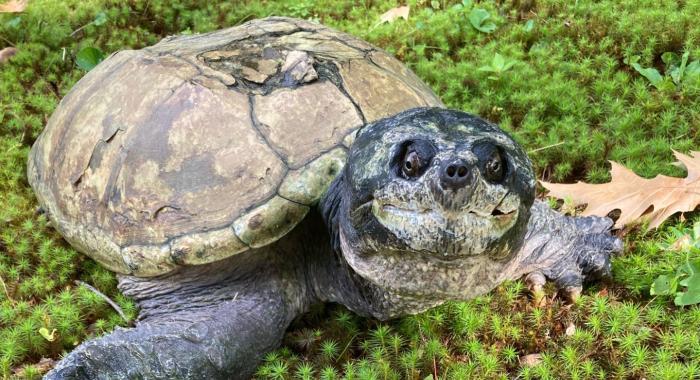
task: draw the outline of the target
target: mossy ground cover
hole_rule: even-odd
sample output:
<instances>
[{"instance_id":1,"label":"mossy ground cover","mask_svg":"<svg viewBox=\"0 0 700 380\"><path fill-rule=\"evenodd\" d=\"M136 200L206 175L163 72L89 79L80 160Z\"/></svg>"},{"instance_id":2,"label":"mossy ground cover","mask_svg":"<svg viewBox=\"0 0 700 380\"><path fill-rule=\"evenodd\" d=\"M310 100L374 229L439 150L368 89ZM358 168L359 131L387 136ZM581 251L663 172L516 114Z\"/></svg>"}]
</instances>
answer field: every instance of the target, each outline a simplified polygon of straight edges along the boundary
<instances>
[{"instance_id":1,"label":"mossy ground cover","mask_svg":"<svg viewBox=\"0 0 700 380\"><path fill-rule=\"evenodd\" d=\"M114 276L70 248L39 213L25 175L27 151L61 98L84 73L76 64L75 56L83 47L96 47L106 52L149 45L170 34L204 32L272 14L314 19L372 42L396 55L429 84L448 106L479 114L505 127L529 150L540 179L555 181L587 180L599 183L608 179L606 160L617 160L643 176L684 174L673 164L672 149L686 151L698 148L700 137L700 82L691 78L676 84L669 75L653 85L629 64L666 71L663 53L689 54L691 60L700 59L700 0L627 1L507 0L496 2L412 1L409 19L378 25L379 15L400 4L390 1L339 2L323 1L238 2L216 1L65 1L31 0L25 13L0 15L0 47L15 46L19 53L0 68L0 376L39 377L39 369L33 365L43 357L56 358L90 336L103 333L125 323L99 296L75 283L77 279L93 285L120 304L131 319L137 314L133 304L116 292ZM390 379L406 378L423 379L433 374L442 378L696 378L700 376L700 307L674 307L671 297L649 297L649 287L657 275L671 272L687 259L700 257L696 248L677 253L667 248L673 239L671 224L683 232L690 229L695 216L686 222L672 221L655 233L634 232L626 236L627 251L613 261L615 282L588 288L575 304L562 303L550 288L545 306L534 307L520 281L505 284L486 296L464 303L451 303L425 313L385 323L359 318L340 307L323 308L297 321L286 338L286 347L268 356L258 372L259 378ZM496 29L489 33L475 29L468 17L473 9L487 11ZM540 364L531 368L520 364L520 356L541 353Z\"/></svg>"}]
</instances>

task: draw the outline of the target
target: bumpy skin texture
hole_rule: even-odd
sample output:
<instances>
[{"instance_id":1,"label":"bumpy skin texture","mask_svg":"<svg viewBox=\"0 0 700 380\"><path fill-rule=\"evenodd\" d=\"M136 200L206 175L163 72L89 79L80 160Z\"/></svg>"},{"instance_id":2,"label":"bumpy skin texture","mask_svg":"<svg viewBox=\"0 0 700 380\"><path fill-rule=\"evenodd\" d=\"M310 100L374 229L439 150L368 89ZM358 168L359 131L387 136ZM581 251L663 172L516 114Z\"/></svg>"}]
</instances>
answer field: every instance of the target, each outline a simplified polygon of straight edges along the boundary
<instances>
[{"instance_id":1,"label":"bumpy skin texture","mask_svg":"<svg viewBox=\"0 0 700 380\"><path fill-rule=\"evenodd\" d=\"M120 278L120 287L127 295L135 297L141 309L140 320L135 328L117 330L108 336L84 343L68 355L45 379L249 379L264 353L277 347L289 323L313 303L329 301L343 303L359 315L379 317L395 313L392 306L373 302L384 298L386 293L353 273L341 257L330 249L330 240L317 212L313 212L292 233L274 245L217 263L190 268L175 275L144 280L127 276ZM620 241L607 233L611 222L605 218L570 218L553 211L540 201L533 206L526 243L517 256L525 258L524 267L513 265L513 270L502 278L516 278L530 271L541 271L559 284L566 286L571 284L565 274L572 274L576 284L581 280L609 276L609 256L621 249ZM234 260L243 260L246 265L231 265ZM308 239L309 234L320 237L316 239Z\"/></svg>"},{"instance_id":2,"label":"bumpy skin texture","mask_svg":"<svg viewBox=\"0 0 700 380\"><path fill-rule=\"evenodd\" d=\"M611 278L610 256L623 251L622 241L609 233L613 223L611 219L604 217L572 217L563 215L553 210L544 202L535 201L531 210L531 215L523 245L509 267L503 273L504 279L515 279L527 274L526 279L534 290L539 289L547 279L553 281L566 297L574 298L580 293L582 285L586 282Z\"/></svg>"},{"instance_id":3,"label":"bumpy skin texture","mask_svg":"<svg viewBox=\"0 0 700 380\"><path fill-rule=\"evenodd\" d=\"M364 126L350 152L349 161L318 206L294 230L276 243L210 264L181 268L175 273L153 278L121 277L119 287L127 295L135 298L141 309L139 322L134 329L120 329L105 337L82 344L61 361L46 379L248 379L265 352L277 347L289 323L316 302L339 302L358 314L383 319L417 313L448 300L467 299L489 291L500 282L529 274L536 284L548 277L566 292L578 291L583 281L610 276L610 255L621 250L621 242L609 233L612 223L606 218L573 218L562 215L534 199L534 176L523 150L504 132L482 120L460 112L435 109L416 109ZM412 226L418 220L436 234L416 237ZM406 174L405 161L413 162L419 169ZM507 169L494 176L494 159ZM449 174L462 173L459 181L444 177Z\"/></svg>"}]
</instances>

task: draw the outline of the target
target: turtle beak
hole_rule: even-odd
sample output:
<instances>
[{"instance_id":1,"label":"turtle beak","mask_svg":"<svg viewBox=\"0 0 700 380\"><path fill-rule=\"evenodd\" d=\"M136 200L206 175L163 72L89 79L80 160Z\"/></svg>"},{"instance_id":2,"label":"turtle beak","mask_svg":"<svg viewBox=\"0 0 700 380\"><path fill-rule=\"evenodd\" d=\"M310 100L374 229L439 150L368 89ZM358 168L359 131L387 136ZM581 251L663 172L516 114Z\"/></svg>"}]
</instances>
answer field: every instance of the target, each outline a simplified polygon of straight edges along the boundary
<instances>
[{"instance_id":1,"label":"turtle beak","mask_svg":"<svg viewBox=\"0 0 700 380\"><path fill-rule=\"evenodd\" d=\"M470 202L476 187L475 185L477 180L476 169L473 165L458 157L450 157L440 163L434 173L432 173L431 190L435 199L442 207L446 211L462 211Z\"/></svg>"}]
</instances>

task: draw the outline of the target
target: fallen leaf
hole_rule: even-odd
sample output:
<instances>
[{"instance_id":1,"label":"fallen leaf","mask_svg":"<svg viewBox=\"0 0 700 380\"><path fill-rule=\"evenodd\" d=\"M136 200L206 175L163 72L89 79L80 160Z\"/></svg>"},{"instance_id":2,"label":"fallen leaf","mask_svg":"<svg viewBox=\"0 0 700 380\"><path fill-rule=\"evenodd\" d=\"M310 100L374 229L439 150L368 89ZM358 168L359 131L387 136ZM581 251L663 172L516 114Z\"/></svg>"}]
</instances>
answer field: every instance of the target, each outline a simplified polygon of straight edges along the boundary
<instances>
[{"instance_id":1,"label":"fallen leaf","mask_svg":"<svg viewBox=\"0 0 700 380\"><path fill-rule=\"evenodd\" d=\"M407 4L407 6L396 7L391 9L380 16L380 23L390 23L394 21L399 18L403 18L404 20L408 20L410 8Z\"/></svg>"},{"instance_id":2,"label":"fallen leaf","mask_svg":"<svg viewBox=\"0 0 700 380\"><path fill-rule=\"evenodd\" d=\"M50 333L47 328L43 327L42 326L39 330L40 335L46 339L47 341L52 342L56 339L56 329L53 329Z\"/></svg>"},{"instance_id":3,"label":"fallen leaf","mask_svg":"<svg viewBox=\"0 0 700 380\"><path fill-rule=\"evenodd\" d=\"M569 336L573 336L575 334L576 328L573 322L570 322L567 327L565 331L565 335L571 337Z\"/></svg>"},{"instance_id":4,"label":"fallen leaf","mask_svg":"<svg viewBox=\"0 0 700 380\"><path fill-rule=\"evenodd\" d=\"M0 63L4 63L12 57L17 53L17 49L13 47L7 47L1 50L0 51Z\"/></svg>"},{"instance_id":5,"label":"fallen leaf","mask_svg":"<svg viewBox=\"0 0 700 380\"><path fill-rule=\"evenodd\" d=\"M541 362L541 354L537 353L533 354L531 354L525 355L519 358L519 359L521 366L526 367L533 367L537 365Z\"/></svg>"},{"instance_id":6,"label":"fallen leaf","mask_svg":"<svg viewBox=\"0 0 700 380\"><path fill-rule=\"evenodd\" d=\"M589 184L581 182L574 184L557 184L545 182L540 182L549 192L549 196L562 199L569 198L577 205L588 204L581 215L593 215L604 216L616 209L620 210L620 215L615 226L620 227L642 220L649 220L649 228L655 228L672 215L678 212L692 212L700 202L700 152L691 152L690 156L674 151L675 156L685 167L688 173L685 178L670 177L659 175L651 179L646 179L638 176L630 170L617 163L612 161L611 182L603 184Z\"/></svg>"},{"instance_id":7,"label":"fallen leaf","mask_svg":"<svg viewBox=\"0 0 700 380\"><path fill-rule=\"evenodd\" d=\"M0 5L0 13L18 13L24 11L28 4L28 0L11 0Z\"/></svg>"}]
</instances>

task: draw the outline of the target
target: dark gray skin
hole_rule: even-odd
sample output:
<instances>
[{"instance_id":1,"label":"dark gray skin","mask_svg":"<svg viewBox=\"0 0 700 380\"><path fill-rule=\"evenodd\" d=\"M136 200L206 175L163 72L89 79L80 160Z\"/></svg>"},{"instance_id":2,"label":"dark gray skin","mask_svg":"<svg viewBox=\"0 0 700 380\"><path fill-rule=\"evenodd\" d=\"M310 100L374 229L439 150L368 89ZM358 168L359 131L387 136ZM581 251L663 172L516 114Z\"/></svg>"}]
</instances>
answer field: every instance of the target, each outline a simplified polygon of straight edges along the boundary
<instances>
[{"instance_id":1,"label":"dark gray skin","mask_svg":"<svg viewBox=\"0 0 700 380\"><path fill-rule=\"evenodd\" d=\"M141 311L136 328L118 329L107 336L81 344L45 377L49 379L249 379L264 353L278 347L289 323L316 302L339 302L358 314L383 320L419 312L448 300L464 300L487 292L502 281L526 275L535 288L548 278L571 297L579 292L583 282L610 276L610 255L623 249L620 240L610 235L611 221L606 218L592 217L576 218L565 216L534 200L534 175L524 151L505 133L480 119L460 112L437 109L414 109L363 127L351 149L348 163L317 208L289 234L269 246L239 254L219 262L182 269L175 273L153 278L120 277L119 289L137 301Z\"/></svg>"}]
</instances>

